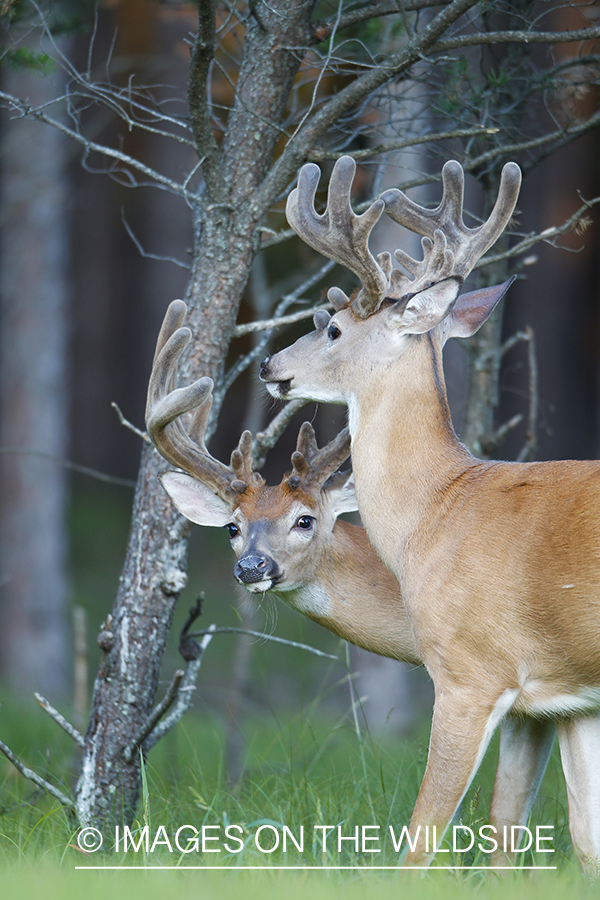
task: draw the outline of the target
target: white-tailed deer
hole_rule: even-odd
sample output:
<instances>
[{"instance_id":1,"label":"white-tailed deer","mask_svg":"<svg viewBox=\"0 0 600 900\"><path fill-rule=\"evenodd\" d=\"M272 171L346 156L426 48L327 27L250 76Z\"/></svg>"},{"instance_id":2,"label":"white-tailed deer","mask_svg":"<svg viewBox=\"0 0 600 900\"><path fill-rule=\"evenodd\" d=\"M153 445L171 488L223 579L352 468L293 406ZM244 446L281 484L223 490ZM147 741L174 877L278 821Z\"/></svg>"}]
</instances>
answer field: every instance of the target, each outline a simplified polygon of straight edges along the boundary
<instances>
[{"instance_id":1,"label":"white-tailed deer","mask_svg":"<svg viewBox=\"0 0 600 900\"><path fill-rule=\"evenodd\" d=\"M261 376L274 396L346 403L349 408L354 477L361 515L372 544L399 581L421 655L435 685L435 702L427 767L409 829L421 839L405 862L415 864L430 860L422 839L426 824L445 830L473 777L494 729L509 713L556 720L568 793L570 830L576 852L585 868L596 870L600 852L600 463L575 461L524 463L491 462L475 459L457 439L450 418L442 369L442 348L447 338L475 334L506 290L508 284L458 296L464 278L506 227L517 199L521 171L511 162L504 168L497 202L489 220L472 230L462 223L463 173L459 163L449 162L443 168L443 199L436 210L423 209L397 190L386 191L362 216L354 215L349 201L355 163L348 157L338 160L331 178L327 210L319 216L313 206L320 169L306 165L288 201L288 220L305 242L353 270L363 285L353 300L334 287L328 294L337 312L329 319L321 314L315 331L263 362ZM394 219L423 236L424 261L417 262L398 250L394 255L412 278L392 267L390 254L370 255L367 237L384 210Z\"/></svg>"},{"instance_id":2,"label":"white-tailed deer","mask_svg":"<svg viewBox=\"0 0 600 900\"><path fill-rule=\"evenodd\" d=\"M422 663L397 580L373 550L364 529L336 518L343 512L357 509L349 472L335 472L350 454L348 428L319 451L311 424L302 425L292 459L292 469L277 486L267 486L252 463L252 436L244 432L228 466L213 458L206 449L204 435L212 401L212 380L204 378L185 388L176 388L177 363L191 335L182 325L187 307L179 300L169 306L160 334L148 391L146 422L149 435L164 458L184 471L167 471L160 479L179 511L196 524L227 528L237 560L234 576L252 592L275 591L287 604L350 642L382 655L415 664ZM546 766L555 731L553 722L508 716L504 723L490 819L501 835L504 825L525 825ZM193 410L193 418L186 427L179 416ZM500 852L492 855L494 865L507 861Z\"/></svg>"}]
</instances>

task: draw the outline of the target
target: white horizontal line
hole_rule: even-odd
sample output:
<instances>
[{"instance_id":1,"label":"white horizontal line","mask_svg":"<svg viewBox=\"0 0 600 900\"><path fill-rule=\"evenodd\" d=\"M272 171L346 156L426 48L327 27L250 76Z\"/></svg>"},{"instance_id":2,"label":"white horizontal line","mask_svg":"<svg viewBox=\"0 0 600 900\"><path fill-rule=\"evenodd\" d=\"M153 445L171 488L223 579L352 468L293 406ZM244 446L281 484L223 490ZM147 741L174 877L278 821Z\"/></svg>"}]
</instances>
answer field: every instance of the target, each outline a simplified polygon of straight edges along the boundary
<instances>
[{"instance_id":1,"label":"white horizontal line","mask_svg":"<svg viewBox=\"0 0 600 900\"><path fill-rule=\"evenodd\" d=\"M484 870L489 871L508 870L513 871L538 870L556 870L558 866L524 866L520 867L506 866L371 866L230 866L194 866L190 865L170 866L160 866L74 866L75 870L204 870L211 870L228 872L241 870L250 871L297 870L302 871L311 870L316 871L339 870L348 870L364 872L371 870L386 870L390 871L413 870L422 870L431 871L442 870L446 871L455 870Z\"/></svg>"}]
</instances>

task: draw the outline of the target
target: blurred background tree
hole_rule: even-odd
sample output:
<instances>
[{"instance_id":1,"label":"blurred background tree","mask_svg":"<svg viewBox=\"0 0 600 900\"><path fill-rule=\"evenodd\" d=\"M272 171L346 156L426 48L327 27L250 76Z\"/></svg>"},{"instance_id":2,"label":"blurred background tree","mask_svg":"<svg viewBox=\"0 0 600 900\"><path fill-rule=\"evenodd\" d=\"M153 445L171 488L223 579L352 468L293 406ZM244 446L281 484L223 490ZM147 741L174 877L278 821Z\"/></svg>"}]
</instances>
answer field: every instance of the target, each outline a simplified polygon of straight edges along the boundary
<instances>
[{"instance_id":1,"label":"blurred background tree","mask_svg":"<svg viewBox=\"0 0 600 900\"><path fill-rule=\"evenodd\" d=\"M355 208L393 184L435 204L443 160L455 156L471 176L466 205L477 218L495 197L500 168L509 158L519 161L526 175L519 220L480 278L498 282L515 270L524 277L510 294L509 305L475 340L448 349L449 391L457 428L477 454L528 458L598 456L598 377L597 234L584 201L598 196L598 6L541 2L479 3L474 0L384 0L380 3L281 0L240 3L119 0L94 8L76 0L64 7L5 0L3 74L1 395L2 517L0 671L5 682L26 693L40 687L59 698L69 682L69 570L65 558L68 499L65 467L35 453L73 460L125 480L138 476L129 541L109 624L105 626L77 801L80 817L101 820L114 800L115 766L122 772L119 805L133 810L139 788L139 759L122 764L122 752L150 714L178 597L186 582L189 527L172 509L155 476L165 465L146 443L138 471L139 437L119 424L112 401L140 428L154 342L167 302L177 295L187 300L194 339L182 371L186 382L208 373L216 380L214 423L228 394L211 452L226 459L246 422L263 426L267 407L257 402L256 366L275 330L271 324L249 329L249 321L300 312L299 333L307 329L311 310L331 283L349 286L348 275L324 264L294 238L283 217L284 202L301 163L319 162L326 176L337 156L348 152L359 161ZM125 539L119 510L129 505L126 489L106 484L99 490L74 474L72 497L76 600L89 607L94 634L111 609L110 589L95 567L106 549L109 570ZM209 592L230 577L226 541L200 535L194 585ZM343 410L307 410L322 442L342 426ZM266 470L279 476L289 457L297 429L293 423ZM377 250L415 241L390 223L375 235ZM386 695L378 668L374 690L383 722L399 698ZM581 252L569 256L548 246L557 242ZM287 345L295 333L276 328L277 340Z\"/></svg>"}]
</instances>

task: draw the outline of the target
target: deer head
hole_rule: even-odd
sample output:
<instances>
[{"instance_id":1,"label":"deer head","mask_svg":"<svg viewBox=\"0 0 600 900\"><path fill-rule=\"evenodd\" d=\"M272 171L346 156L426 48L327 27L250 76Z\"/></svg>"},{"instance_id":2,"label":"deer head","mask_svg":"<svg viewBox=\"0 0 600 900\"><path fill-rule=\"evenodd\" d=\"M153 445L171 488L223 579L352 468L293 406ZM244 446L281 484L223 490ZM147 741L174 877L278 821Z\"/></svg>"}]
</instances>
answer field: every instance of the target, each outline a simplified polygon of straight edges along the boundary
<instances>
[{"instance_id":1,"label":"deer head","mask_svg":"<svg viewBox=\"0 0 600 900\"><path fill-rule=\"evenodd\" d=\"M168 471L160 476L161 482L179 512L191 521L204 526L225 527L238 560L234 568L235 578L252 592L289 591L306 581L314 569L339 514L357 509L350 472L334 474L350 453L349 431L345 429L325 447L318 449L312 426L307 421L301 426L292 460L292 469L277 486L268 486L253 465L253 439L249 431L243 432L227 466L210 455L205 444L205 432L212 401L212 380L206 377L185 388L176 388L178 362L191 336L189 329L182 327L187 308L182 301L174 301L168 308L159 337L148 389L146 423L148 434L163 457L181 471ZM180 417L192 411L191 421L186 426Z\"/></svg>"},{"instance_id":2,"label":"deer head","mask_svg":"<svg viewBox=\"0 0 600 900\"><path fill-rule=\"evenodd\" d=\"M261 377L273 395L282 398L308 397L315 400L348 403L352 408L352 401L369 372L369 380L404 355L421 335L433 333L441 346L451 336L467 337L478 330L511 283L459 296L460 288L480 257L493 245L508 223L516 203L520 182L520 169L510 162L503 169L498 199L488 220L475 229L467 228L462 219L464 180L463 168L455 161L446 162L442 172L443 196L438 208L429 210L417 205L398 190L388 190L359 217L352 210L349 198L356 165L350 157L342 157L336 164L330 180L327 208L321 216L315 211L314 198L320 172L312 163L301 168L297 188L289 195L286 212L291 225L306 243L350 269L360 279L362 287L352 299L335 286L327 294L336 311L331 318L320 310L315 319L315 331L261 363ZM393 254L402 269L393 268L390 253L381 253L375 260L368 247L369 234L384 210L397 222L422 235L423 260L415 260L399 249Z\"/></svg>"}]
</instances>

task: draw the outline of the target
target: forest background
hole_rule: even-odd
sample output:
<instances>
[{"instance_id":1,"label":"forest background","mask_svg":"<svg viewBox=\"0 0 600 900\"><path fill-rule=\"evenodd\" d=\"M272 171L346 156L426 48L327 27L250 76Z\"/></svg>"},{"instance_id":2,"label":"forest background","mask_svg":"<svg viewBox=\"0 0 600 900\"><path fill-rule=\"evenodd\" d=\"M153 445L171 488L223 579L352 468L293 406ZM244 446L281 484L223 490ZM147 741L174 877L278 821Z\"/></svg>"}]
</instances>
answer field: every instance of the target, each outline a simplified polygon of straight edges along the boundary
<instances>
[{"instance_id":1,"label":"forest background","mask_svg":"<svg viewBox=\"0 0 600 900\"><path fill-rule=\"evenodd\" d=\"M168 302L208 277L199 262L199 214L190 197L228 207L218 195L219 159L232 158L231 129L240 116L240 66L250 80L246 28L275 28L274 20L294 19L301 3L217 4L117 0L95 7L76 1L44 8L5 1L0 174L0 498L0 677L7 706L41 716L32 695L38 690L85 731L94 677L103 654L96 641L128 576L123 565L143 438L121 423L112 405L142 431L145 393L156 336ZM442 33L446 49L418 54L398 78L392 74L341 113L323 139L288 162L287 190L300 163L312 158L327 172L339 154L351 151L360 162L355 205L393 184L413 189L420 202L437 203L441 163L452 155L467 163L467 207L480 215L493 194L500 166L510 158L522 164L526 174L512 235L501 251L550 228L545 242L532 238L519 255L495 263L520 276L487 343L449 346L445 366L456 430L478 454L506 458L597 458L600 454L600 322L597 212L584 203L599 197L597 4L522 3L457 3L310 3L310 37L276 125L281 134L260 147L271 173L303 128L362 76L381 68L453 7L457 13ZM414 732L432 699L424 675L353 650L349 663L337 639L270 599L258 609L237 591L231 573L233 560L225 533L196 528L191 537L187 587L171 592L163 630L172 638L160 637L146 704L153 705L159 677L163 693L178 665L177 636L194 598L204 593L203 622L270 632L338 655L337 664L243 635L217 635L205 654L192 715L203 714L222 735L226 772L234 782L252 767L250 732L269 720L316 705L322 721L354 723L357 696L378 741ZM309 316L286 330L248 332L246 323L270 319L283 296L289 314L323 302L325 289L348 278L329 269L286 231L282 190L273 190L271 209L246 237L246 276L235 284L238 332L222 325L212 364L225 398L210 452L226 461L244 426L258 432L275 412L256 379L259 356L309 329ZM295 418L264 466L268 481L278 481L288 464L300 421L311 419L322 443L344 423L343 409L308 407ZM488 36L509 31L563 34L563 40L501 42ZM25 734L14 749L31 760L30 737ZM376 236L382 250L398 238L391 229ZM222 276L220 303L228 304L226 276ZM255 349L265 332L270 343ZM589 35L564 41L565 33Z\"/></svg>"}]
</instances>

